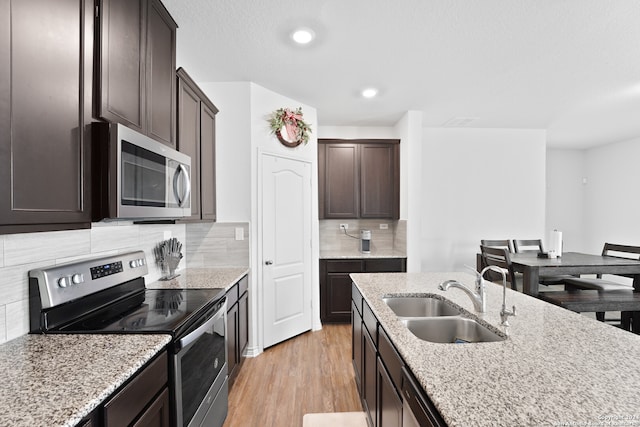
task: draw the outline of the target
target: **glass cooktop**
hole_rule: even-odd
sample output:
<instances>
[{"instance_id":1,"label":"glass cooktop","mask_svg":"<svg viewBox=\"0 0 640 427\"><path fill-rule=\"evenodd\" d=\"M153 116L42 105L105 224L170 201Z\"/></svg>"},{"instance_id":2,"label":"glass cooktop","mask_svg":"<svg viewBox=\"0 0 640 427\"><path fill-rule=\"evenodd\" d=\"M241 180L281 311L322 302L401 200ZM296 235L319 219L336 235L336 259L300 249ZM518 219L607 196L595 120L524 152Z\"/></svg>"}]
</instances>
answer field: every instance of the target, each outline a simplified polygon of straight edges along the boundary
<instances>
[{"instance_id":1,"label":"glass cooktop","mask_svg":"<svg viewBox=\"0 0 640 427\"><path fill-rule=\"evenodd\" d=\"M103 333L109 332L126 333L168 333L174 335L179 331L190 324L216 304L224 294L224 289L215 288L213 289L146 289L137 294L102 308L72 323L60 328L60 332Z\"/></svg>"}]
</instances>

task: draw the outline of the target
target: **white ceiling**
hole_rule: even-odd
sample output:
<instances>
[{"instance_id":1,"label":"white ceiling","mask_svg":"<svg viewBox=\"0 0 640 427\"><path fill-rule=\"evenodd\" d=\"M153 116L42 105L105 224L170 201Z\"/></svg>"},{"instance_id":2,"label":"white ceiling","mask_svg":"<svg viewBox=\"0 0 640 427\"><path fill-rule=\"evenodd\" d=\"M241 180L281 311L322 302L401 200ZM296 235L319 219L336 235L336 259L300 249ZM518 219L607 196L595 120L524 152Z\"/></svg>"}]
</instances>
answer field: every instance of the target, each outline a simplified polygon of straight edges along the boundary
<instances>
[{"instance_id":1,"label":"white ceiling","mask_svg":"<svg viewBox=\"0 0 640 427\"><path fill-rule=\"evenodd\" d=\"M532 128L548 130L548 147L583 148L640 137L640 0L204 0L162 0L178 24L178 64L184 66L196 81L250 81L317 108L319 125L391 126L408 110L422 110L424 127L441 127L452 118L474 117L469 127L492 128ZM306 47L293 46L288 34L297 26L310 26L318 35L314 43ZM359 97L360 90L371 85L380 89L379 97L369 100Z\"/></svg>"}]
</instances>

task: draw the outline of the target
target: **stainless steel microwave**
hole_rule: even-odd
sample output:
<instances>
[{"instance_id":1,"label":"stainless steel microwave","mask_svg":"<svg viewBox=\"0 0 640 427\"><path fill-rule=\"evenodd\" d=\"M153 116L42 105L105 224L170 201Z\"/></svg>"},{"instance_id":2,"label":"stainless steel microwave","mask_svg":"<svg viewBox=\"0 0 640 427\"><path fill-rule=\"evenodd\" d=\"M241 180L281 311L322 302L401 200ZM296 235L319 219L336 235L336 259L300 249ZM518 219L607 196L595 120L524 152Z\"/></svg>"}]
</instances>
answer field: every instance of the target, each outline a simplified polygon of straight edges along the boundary
<instances>
[{"instance_id":1,"label":"stainless steel microwave","mask_svg":"<svg viewBox=\"0 0 640 427\"><path fill-rule=\"evenodd\" d=\"M93 174L92 203L93 221L116 219L149 220L166 219L176 219L191 215L191 183L190 179L191 165L190 157L120 124L112 123L92 123Z\"/></svg>"}]
</instances>

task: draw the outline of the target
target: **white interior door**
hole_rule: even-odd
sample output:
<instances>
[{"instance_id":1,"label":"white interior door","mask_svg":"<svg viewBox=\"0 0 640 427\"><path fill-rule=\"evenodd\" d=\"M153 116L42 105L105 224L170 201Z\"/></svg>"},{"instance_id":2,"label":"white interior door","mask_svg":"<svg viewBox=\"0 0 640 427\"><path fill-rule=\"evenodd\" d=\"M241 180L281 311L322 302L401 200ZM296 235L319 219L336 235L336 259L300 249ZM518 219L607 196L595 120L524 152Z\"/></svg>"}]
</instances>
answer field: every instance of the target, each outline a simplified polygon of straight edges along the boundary
<instances>
[{"instance_id":1,"label":"white interior door","mask_svg":"<svg viewBox=\"0 0 640 427\"><path fill-rule=\"evenodd\" d=\"M262 168L262 226L263 316L263 343L265 348L273 345L311 329L312 325L311 286L311 165L306 162L264 154L261 156Z\"/></svg>"}]
</instances>

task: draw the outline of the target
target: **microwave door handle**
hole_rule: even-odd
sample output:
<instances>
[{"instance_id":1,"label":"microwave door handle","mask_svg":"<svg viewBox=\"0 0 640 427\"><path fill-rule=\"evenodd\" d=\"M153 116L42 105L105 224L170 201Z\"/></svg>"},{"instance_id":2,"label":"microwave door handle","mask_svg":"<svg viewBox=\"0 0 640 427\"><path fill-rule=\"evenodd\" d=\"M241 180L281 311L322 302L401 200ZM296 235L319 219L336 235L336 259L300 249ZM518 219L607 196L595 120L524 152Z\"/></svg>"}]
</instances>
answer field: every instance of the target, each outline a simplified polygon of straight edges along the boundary
<instances>
[{"instance_id":1,"label":"microwave door handle","mask_svg":"<svg viewBox=\"0 0 640 427\"><path fill-rule=\"evenodd\" d=\"M178 202L178 204L181 208L185 201L189 196L191 192L191 184L188 172L184 165L180 164L176 170L176 172L174 175L173 184L174 194ZM184 174L185 180L183 191L179 193L178 185L180 174ZM185 195L181 198L181 193Z\"/></svg>"}]
</instances>

